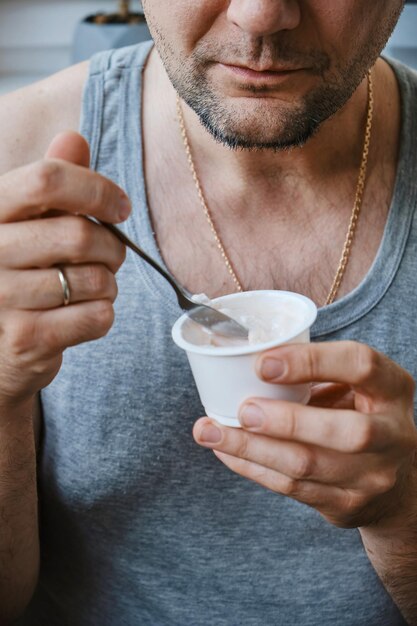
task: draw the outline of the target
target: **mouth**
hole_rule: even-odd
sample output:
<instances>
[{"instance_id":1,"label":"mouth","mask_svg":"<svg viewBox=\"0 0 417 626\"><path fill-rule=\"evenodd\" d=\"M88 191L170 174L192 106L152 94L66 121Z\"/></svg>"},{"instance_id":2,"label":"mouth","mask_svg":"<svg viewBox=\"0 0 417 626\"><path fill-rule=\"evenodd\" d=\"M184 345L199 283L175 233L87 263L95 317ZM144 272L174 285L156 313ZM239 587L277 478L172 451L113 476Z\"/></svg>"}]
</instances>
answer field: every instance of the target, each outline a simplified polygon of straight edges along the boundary
<instances>
[{"instance_id":1,"label":"mouth","mask_svg":"<svg viewBox=\"0 0 417 626\"><path fill-rule=\"evenodd\" d=\"M245 66L222 63L218 63L220 67L240 80L240 82L256 84L271 84L281 82L287 78L295 75L298 73L305 71L305 68L299 68L281 67L264 70L260 70Z\"/></svg>"}]
</instances>

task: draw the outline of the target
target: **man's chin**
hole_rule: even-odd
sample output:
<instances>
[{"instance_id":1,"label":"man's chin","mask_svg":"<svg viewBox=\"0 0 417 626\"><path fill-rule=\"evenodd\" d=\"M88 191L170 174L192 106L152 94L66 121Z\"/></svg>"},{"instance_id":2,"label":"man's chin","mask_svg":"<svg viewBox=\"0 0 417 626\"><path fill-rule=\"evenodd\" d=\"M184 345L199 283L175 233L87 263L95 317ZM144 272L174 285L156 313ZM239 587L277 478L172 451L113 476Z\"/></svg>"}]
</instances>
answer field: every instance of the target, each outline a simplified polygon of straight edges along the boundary
<instances>
[{"instance_id":1,"label":"man's chin","mask_svg":"<svg viewBox=\"0 0 417 626\"><path fill-rule=\"evenodd\" d=\"M238 150L257 151L261 150L282 151L304 146L315 133L319 125L310 124L301 126L297 123L291 126L286 125L288 132L282 132L282 127L275 132L271 132L271 128L259 128L257 131L254 126L250 128L245 129L245 125L218 123L220 122L210 119L203 115L200 115L200 121L205 128L212 136L216 141L233 150Z\"/></svg>"}]
</instances>

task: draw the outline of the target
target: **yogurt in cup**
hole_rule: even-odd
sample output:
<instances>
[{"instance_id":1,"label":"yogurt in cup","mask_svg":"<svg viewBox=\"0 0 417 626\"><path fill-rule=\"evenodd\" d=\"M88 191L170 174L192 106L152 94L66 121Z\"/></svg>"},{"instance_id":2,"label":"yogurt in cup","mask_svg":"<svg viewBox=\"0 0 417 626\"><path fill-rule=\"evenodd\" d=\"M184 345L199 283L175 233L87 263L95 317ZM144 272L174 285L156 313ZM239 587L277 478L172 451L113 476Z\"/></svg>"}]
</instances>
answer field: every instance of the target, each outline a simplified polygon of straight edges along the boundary
<instances>
[{"instance_id":1,"label":"yogurt in cup","mask_svg":"<svg viewBox=\"0 0 417 626\"><path fill-rule=\"evenodd\" d=\"M172 333L174 342L186 352L201 400L207 415L225 426L241 427L237 417L240 405L248 398L259 397L297 402L306 404L310 398L310 384L290 385L279 385L264 382L258 378L255 369L255 363L260 353L283 344L292 343L306 343L310 341L310 328L316 319L317 311L316 305L308 298L299 294L283 291L264 290L232 294L215 299L209 303L240 322L249 329L249 341L229 340L208 332L189 318L186 314L182 315L173 326Z\"/></svg>"}]
</instances>

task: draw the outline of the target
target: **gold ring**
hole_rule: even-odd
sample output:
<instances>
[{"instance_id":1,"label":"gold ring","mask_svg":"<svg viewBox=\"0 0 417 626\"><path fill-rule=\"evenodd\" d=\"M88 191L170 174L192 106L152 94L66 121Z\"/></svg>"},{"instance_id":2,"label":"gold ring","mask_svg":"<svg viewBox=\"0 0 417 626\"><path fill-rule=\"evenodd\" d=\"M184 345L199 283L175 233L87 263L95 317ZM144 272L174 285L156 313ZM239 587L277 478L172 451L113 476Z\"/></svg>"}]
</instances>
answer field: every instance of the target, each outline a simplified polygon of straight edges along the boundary
<instances>
[{"instance_id":1,"label":"gold ring","mask_svg":"<svg viewBox=\"0 0 417 626\"><path fill-rule=\"evenodd\" d=\"M64 298L63 305L65 306L69 305L71 296L69 285L67 280L63 272L60 268L57 268L58 274L62 289Z\"/></svg>"}]
</instances>

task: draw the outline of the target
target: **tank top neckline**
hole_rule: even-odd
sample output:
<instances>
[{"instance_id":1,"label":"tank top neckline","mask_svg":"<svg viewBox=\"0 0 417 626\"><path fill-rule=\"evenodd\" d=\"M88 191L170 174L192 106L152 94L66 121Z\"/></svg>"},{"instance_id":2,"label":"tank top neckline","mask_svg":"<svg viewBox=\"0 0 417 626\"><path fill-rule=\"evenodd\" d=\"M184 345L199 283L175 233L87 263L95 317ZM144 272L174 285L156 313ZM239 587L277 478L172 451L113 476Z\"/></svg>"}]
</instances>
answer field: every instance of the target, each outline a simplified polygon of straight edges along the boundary
<instances>
[{"instance_id":1,"label":"tank top neckline","mask_svg":"<svg viewBox=\"0 0 417 626\"><path fill-rule=\"evenodd\" d=\"M382 239L371 267L363 279L356 288L332 304L319 308L317 319L311 331L312 338L322 337L346 327L362 318L378 304L387 292L395 277L401 262L410 230L417 197L417 185L412 184L407 172L417 170L417 156L412 149L411 138L414 134L412 127L414 123L410 94L405 93L412 88L407 80L406 69L400 64L389 60L397 76L400 88L402 107L402 116L399 157L394 189ZM133 215L126 224L127 231L134 240L139 241L160 264L166 268L153 231L146 194L143 160L142 129L142 73L153 45L147 45L146 49L142 51L143 61L140 71L124 73L123 80L124 97L121 109L122 118L119 127L119 146L123 146L123 152L119 156L119 169L122 186L129 191L135 191L134 196L142 198L142 215ZM171 287L164 280L155 280L155 271L138 258L136 265L149 289L156 290L166 306L177 314L179 310L175 295ZM130 161L130 167L124 166L127 154ZM135 125L132 120L140 120Z\"/></svg>"}]
</instances>

